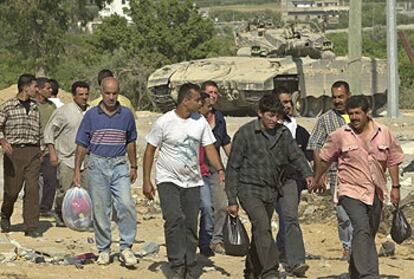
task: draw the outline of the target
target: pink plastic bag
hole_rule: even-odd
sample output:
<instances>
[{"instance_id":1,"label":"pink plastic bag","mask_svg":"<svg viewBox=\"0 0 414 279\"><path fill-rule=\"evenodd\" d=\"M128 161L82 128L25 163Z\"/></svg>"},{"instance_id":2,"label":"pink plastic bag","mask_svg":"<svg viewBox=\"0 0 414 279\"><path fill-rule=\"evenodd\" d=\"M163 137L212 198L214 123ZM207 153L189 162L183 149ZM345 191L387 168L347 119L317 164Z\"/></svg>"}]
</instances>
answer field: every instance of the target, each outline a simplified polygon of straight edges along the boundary
<instances>
[{"instance_id":1,"label":"pink plastic bag","mask_svg":"<svg viewBox=\"0 0 414 279\"><path fill-rule=\"evenodd\" d=\"M62 209L62 215L65 225L71 229L78 231L84 231L88 230L91 225L92 221L92 203L90 197L88 193L85 189L78 187L73 187L66 192L63 202Z\"/></svg>"}]
</instances>

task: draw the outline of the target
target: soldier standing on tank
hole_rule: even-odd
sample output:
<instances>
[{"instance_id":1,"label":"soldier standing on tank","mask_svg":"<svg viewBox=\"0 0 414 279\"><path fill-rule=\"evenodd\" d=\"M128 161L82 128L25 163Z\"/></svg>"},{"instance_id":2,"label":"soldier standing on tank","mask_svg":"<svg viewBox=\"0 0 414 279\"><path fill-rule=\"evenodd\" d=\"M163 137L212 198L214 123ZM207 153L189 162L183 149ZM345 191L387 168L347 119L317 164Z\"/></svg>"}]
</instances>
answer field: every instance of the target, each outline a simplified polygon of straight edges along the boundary
<instances>
[{"instance_id":1,"label":"soldier standing on tank","mask_svg":"<svg viewBox=\"0 0 414 279\"><path fill-rule=\"evenodd\" d=\"M347 100L351 95L348 82L342 81L337 81L331 86L332 100L333 108L319 117L312 131L307 148L314 151L315 167L316 168L319 161L319 152L326 140L329 134L350 122L349 117L345 109L345 104ZM341 205L337 205L336 209L338 224L339 237L343 246L343 253L342 260L348 260L350 256L352 236L353 229L348 215ZM335 192L337 171L336 163L333 163L329 171L329 179L330 191L332 194Z\"/></svg>"}]
</instances>

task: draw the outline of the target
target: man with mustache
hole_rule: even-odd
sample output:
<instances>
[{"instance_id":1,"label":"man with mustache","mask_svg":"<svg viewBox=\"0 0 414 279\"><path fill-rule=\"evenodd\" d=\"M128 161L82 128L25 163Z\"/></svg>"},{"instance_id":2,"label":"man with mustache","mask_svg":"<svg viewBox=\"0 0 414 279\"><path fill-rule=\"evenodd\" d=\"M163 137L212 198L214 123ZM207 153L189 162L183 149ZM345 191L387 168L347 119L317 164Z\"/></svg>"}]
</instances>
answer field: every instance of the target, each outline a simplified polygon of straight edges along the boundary
<instances>
[{"instance_id":1,"label":"man with mustache","mask_svg":"<svg viewBox=\"0 0 414 279\"><path fill-rule=\"evenodd\" d=\"M316 167L319 160L319 151L322 147L328 135L349 122L349 117L346 113L345 108L345 104L347 100L351 95L348 83L340 80L335 82L331 87L332 100L333 108L318 118L318 119L311 133L307 149L314 151L314 162ZM336 208L338 224L338 229L339 237L342 243L343 249L343 253L342 260L348 260L349 258L351 249L352 233L352 227L349 218L347 214L340 204ZM331 193L334 193L336 184L336 175L337 171L336 164L333 164L329 171L329 184Z\"/></svg>"},{"instance_id":2,"label":"man with mustache","mask_svg":"<svg viewBox=\"0 0 414 279\"><path fill-rule=\"evenodd\" d=\"M368 115L369 104L365 96L353 96L346 101L346 110L350 118L350 123L330 134L319 153L320 161L315 170L315 179L311 187L311 191L320 188L322 175L328 169L332 162L337 162L338 170L338 181L333 200L341 205L349 216L353 229L352 251L350 257L349 271L351 279L368 278L379 278L378 258L375 245L375 237L381 217L382 203L389 193L386 187L387 180L385 174L387 168L391 179L390 201L397 206L400 200L399 166L403 161L403 153L400 145L387 127L376 122Z\"/></svg>"}]
</instances>

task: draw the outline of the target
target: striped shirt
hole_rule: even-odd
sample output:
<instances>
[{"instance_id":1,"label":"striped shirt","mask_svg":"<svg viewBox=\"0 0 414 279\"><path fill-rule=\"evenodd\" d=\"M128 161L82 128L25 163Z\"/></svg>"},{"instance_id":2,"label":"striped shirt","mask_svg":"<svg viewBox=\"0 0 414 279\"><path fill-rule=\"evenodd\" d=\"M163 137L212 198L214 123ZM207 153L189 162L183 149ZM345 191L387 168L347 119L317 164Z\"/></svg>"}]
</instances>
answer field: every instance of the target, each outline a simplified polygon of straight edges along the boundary
<instances>
[{"instance_id":1,"label":"striped shirt","mask_svg":"<svg viewBox=\"0 0 414 279\"><path fill-rule=\"evenodd\" d=\"M17 97L15 97L3 103L0 107L0 139L6 139L11 144L28 144L39 145L43 140L43 135L41 132L40 116L38 106L35 100L30 99L30 108L28 113Z\"/></svg>"},{"instance_id":2,"label":"striped shirt","mask_svg":"<svg viewBox=\"0 0 414 279\"><path fill-rule=\"evenodd\" d=\"M307 149L312 150L320 150L325 142L329 134L330 134L346 124L346 122L342 115L335 110L331 109L324 114L320 116L317 120L316 124L311 133L308 144ZM329 171L329 183L332 190L336 184L336 179L337 167L335 162L331 167Z\"/></svg>"},{"instance_id":3,"label":"striped shirt","mask_svg":"<svg viewBox=\"0 0 414 279\"><path fill-rule=\"evenodd\" d=\"M110 116L105 113L99 105L87 111L81 123L76 136L76 144L86 147L91 154L103 157L113 157L124 156L126 152L126 148L127 144L136 140L137 139L137 135L134 117L130 110L120 105L115 113Z\"/></svg>"}]
</instances>

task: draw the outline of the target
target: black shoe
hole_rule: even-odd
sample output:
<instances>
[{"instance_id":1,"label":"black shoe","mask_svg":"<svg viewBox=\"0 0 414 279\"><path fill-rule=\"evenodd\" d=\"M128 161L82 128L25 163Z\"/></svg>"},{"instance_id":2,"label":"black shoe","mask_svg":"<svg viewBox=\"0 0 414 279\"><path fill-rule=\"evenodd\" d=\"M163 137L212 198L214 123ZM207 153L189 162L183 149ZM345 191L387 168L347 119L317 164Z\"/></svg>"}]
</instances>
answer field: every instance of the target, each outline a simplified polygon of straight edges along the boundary
<instances>
[{"instance_id":1,"label":"black shoe","mask_svg":"<svg viewBox=\"0 0 414 279\"><path fill-rule=\"evenodd\" d=\"M289 269L288 268L289 273L297 277L304 277L306 272L309 268L309 266L308 265L304 263L299 263L301 264L297 264L293 267Z\"/></svg>"},{"instance_id":2,"label":"black shoe","mask_svg":"<svg viewBox=\"0 0 414 279\"><path fill-rule=\"evenodd\" d=\"M48 218L53 217L54 217L54 216L53 212L49 210L44 210L46 211L40 211L39 216L42 217Z\"/></svg>"},{"instance_id":3,"label":"black shoe","mask_svg":"<svg viewBox=\"0 0 414 279\"><path fill-rule=\"evenodd\" d=\"M201 254L206 257L208 258L214 256L215 254L210 247L206 247L208 248L200 248L200 254Z\"/></svg>"},{"instance_id":4,"label":"black shoe","mask_svg":"<svg viewBox=\"0 0 414 279\"><path fill-rule=\"evenodd\" d=\"M42 233L36 231L30 230L32 231L27 231L25 232L25 236L28 237L37 238L42 237Z\"/></svg>"},{"instance_id":5,"label":"black shoe","mask_svg":"<svg viewBox=\"0 0 414 279\"><path fill-rule=\"evenodd\" d=\"M171 271L170 276L167 277L170 279L183 279L187 278L185 276L186 270L184 266L179 266L181 267L177 267L171 268Z\"/></svg>"},{"instance_id":6,"label":"black shoe","mask_svg":"<svg viewBox=\"0 0 414 279\"><path fill-rule=\"evenodd\" d=\"M11 225L9 219L2 218L0 222L1 231L2 233L6 233L10 232Z\"/></svg>"}]
</instances>

